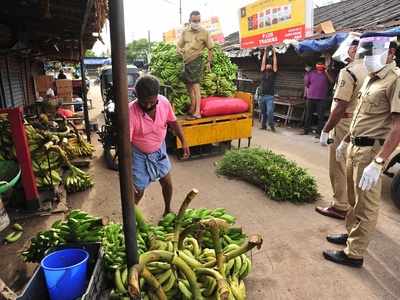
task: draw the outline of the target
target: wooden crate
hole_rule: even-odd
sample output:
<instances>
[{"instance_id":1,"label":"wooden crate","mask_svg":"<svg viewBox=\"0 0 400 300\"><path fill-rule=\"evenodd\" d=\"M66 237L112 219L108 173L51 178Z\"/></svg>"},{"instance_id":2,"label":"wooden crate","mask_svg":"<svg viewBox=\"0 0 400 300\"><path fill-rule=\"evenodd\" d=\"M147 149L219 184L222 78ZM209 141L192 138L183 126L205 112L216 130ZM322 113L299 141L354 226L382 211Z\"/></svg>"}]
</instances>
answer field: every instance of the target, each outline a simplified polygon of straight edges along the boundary
<instances>
[{"instance_id":1,"label":"wooden crate","mask_svg":"<svg viewBox=\"0 0 400 300\"><path fill-rule=\"evenodd\" d=\"M251 93L238 92L235 97L245 100L249 105L249 111L245 113L234 114L222 116L209 117L192 120L179 119L178 121L182 128L189 147L233 140L252 137L253 113L253 98ZM176 139L176 146L178 149L183 147L178 139Z\"/></svg>"}]
</instances>

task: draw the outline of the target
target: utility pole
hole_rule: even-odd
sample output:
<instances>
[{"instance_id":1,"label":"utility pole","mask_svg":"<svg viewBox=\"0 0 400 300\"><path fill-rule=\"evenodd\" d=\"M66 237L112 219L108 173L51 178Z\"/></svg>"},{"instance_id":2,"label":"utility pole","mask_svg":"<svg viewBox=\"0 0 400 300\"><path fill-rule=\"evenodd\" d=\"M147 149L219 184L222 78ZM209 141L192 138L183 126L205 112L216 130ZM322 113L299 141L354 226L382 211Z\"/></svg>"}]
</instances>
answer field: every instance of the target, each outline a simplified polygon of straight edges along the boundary
<instances>
[{"instance_id":1,"label":"utility pole","mask_svg":"<svg viewBox=\"0 0 400 300\"><path fill-rule=\"evenodd\" d=\"M150 62L151 48L151 34L149 29L148 31L148 51L146 59L147 59L147 64L151 63Z\"/></svg>"},{"instance_id":2,"label":"utility pole","mask_svg":"<svg viewBox=\"0 0 400 300\"><path fill-rule=\"evenodd\" d=\"M182 26L182 2L183 1L179 0L179 9L180 23Z\"/></svg>"},{"instance_id":3,"label":"utility pole","mask_svg":"<svg viewBox=\"0 0 400 300\"><path fill-rule=\"evenodd\" d=\"M129 139L129 129L127 72L125 46L126 48L125 37L124 12L123 5L123 0L109 0L108 3L110 11L109 13L111 45L113 86L115 99L118 134L117 133L118 160L121 201L123 225L127 263L127 267L129 268L138 263L138 253L136 233L136 228L135 207L131 166L132 160L131 147Z\"/></svg>"}]
</instances>

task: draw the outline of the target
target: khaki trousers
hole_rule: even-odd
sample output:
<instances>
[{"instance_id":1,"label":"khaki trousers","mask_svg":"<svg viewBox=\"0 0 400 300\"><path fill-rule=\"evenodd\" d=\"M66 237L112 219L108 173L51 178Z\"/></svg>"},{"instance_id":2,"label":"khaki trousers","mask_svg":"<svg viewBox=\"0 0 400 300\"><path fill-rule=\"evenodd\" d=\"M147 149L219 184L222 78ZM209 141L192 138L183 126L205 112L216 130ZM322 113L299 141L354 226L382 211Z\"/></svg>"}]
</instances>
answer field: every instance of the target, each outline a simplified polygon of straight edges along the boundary
<instances>
[{"instance_id":1,"label":"khaki trousers","mask_svg":"<svg viewBox=\"0 0 400 300\"><path fill-rule=\"evenodd\" d=\"M333 192L333 199L332 206L338 210L347 211L349 207L348 200L347 190L346 167L346 161L342 159L339 163L336 159L336 150L340 143L347 134L349 130L350 121L348 120L342 119L337 125L333 131L332 137L334 141L329 147L329 172L331 184Z\"/></svg>"},{"instance_id":2,"label":"khaki trousers","mask_svg":"<svg viewBox=\"0 0 400 300\"><path fill-rule=\"evenodd\" d=\"M359 147L352 145L349 148L347 159L347 179L348 197L350 208L346 217L346 226L349 236L347 241L347 245L344 251L350 258L361 258L364 256L371 237L375 229L378 216L381 193L382 178L380 178L377 184L370 191L363 191L358 187L363 171L372 161L379 151L381 146L377 145L373 147Z\"/></svg>"}]
</instances>

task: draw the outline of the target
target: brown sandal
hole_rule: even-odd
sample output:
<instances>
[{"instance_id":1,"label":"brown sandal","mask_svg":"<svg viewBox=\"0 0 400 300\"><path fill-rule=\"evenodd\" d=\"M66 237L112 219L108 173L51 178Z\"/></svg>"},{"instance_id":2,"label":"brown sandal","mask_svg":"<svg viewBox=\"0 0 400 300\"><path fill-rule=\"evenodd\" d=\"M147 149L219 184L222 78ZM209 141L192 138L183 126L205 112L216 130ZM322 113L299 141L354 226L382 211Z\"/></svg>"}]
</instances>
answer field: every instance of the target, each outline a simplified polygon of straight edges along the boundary
<instances>
[{"instance_id":1,"label":"brown sandal","mask_svg":"<svg viewBox=\"0 0 400 300\"><path fill-rule=\"evenodd\" d=\"M329 207L316 207L315 210L322 215L334 218L344 220L346 216L347 212L346 211L342 211L337 209L332 206L327 206Z\"/></svg>"}]
</instances>

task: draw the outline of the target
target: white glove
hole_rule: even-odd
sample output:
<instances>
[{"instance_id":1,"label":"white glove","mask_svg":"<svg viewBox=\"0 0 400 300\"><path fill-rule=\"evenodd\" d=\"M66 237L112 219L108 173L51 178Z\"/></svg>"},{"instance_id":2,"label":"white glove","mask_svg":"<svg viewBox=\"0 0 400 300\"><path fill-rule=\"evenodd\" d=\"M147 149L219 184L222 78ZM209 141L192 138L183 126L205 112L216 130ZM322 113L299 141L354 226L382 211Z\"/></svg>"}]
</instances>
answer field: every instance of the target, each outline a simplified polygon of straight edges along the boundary
<instances>
[{"instance_id":1,"label":"white glove","mask_svg":"<svg viewBox=\"0 0 400 300\"><path fill-rule=\"evenodd\" d=\"M336 161L338 161L338 162L342 160L346 157L346 152L348 147L348 143L343 140L342 140L338 147L337 146L336 153Z\"/></svg>"},{"instance_id":2,"label":"white glove","mask_svg":"<svg viewBox=\"0 0 400 300\"><path fill-rule=\"evenodd\" d=\"M377 184L378 181L380 177L382 170L382 165L377 164L374 160L363 170L363 174L359 183L359 189L360 187L362 191L368 191Z\"/></svg>"},{"instance_id":3,"label":"white glove","mask_svg":"<svg viewBox=\"0 0 400 300\"><path fill-rule=\"evenodd\" d=\"M320 141L320 145L323 146L328 146L328 143L329 133L322 131L321 130Z\"/></svg>"}]
</instances>

